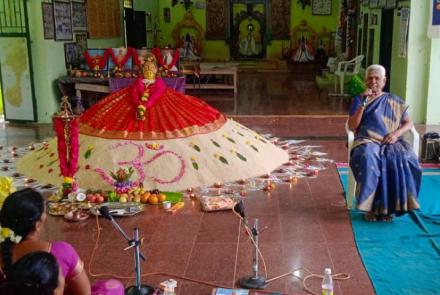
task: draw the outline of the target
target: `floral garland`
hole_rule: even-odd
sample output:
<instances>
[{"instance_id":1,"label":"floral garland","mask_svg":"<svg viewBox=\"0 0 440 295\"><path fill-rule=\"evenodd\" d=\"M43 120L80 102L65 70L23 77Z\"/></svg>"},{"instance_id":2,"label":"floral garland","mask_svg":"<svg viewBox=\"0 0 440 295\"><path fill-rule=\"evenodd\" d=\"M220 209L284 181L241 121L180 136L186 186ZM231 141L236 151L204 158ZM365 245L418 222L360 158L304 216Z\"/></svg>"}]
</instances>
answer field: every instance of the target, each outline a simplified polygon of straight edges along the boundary
<instances>
[{"instance_id":1,"label":"floral garland","mask_svg":"<svg viewBox=\"0 0 440 295\"><path fill-rule=\"evenodd\" d=\"M153 179L156 183L163 184L173 183L177 182L184 176L186 169L186 164L184 160L181 156L174 152L169 150L162 150L162 146L155 155L148 160L141 162L145 155L145 151L143 146L130 141L128 142L119 142L111 146L110 149L114 150L124 146L131 145L135 146L138 150L137 154L133 160L123 161L118 161L116 165L131 165L136 171L139 177L137 181L133 182L133 185L137 185L144 182L146 175L143 166L150 164L159 158L167 154L171 154L180 160L181 166L176 176L169 180L164 180L159 178L153 177ZM111 185L115 185L115 180L106 174L103 168L97 168L93 170L98 173L104 181Z\"/></svg>"},{"instance_id":2,"label":"floral garland","mask_svg":"<svg viewBox=\"0 0 440 295\"><path fill-rule=\"evenodd\" d=\"M103 56L99 55L96 55L92 57L89 54L88 50L87 49L84 53L84 56L89 67L91 69L98 71L104 68L108 58L109 52L109 51L113 51L110 49L106 49Z\"/></svg>"},{"instance_id":3,"label":"floral garland","mask_svg":"<svg viewBox=\"0 0 440 295\"><path fill-rule=\"evenodd\" d=\"M63 189L63 194L67 195L71 191L76 191L77 185L74 181L74 176L78 168L79 148L79 121L77 117L73 118L53 117L54 128L57 136L58 149L58 153L60 164L60 168L61 174L64 178Z\"/></svg>"},{"instance_id":4,"label":"floral garland","mask_svg":"<svg viewBox=\"0 0 440 295\"><path fill-rule=\"evenodd\" d=\"M167 65L164 63L162 54L160 49L158 48L154 48L150 51L156 56L157 64L158 62L159 66L166 70L168 70L175 66L179 59L180 55L179 50L175 50L173 56L172 62L171 63Z\"/></svg>"},{"instance_id":5,"label":"floral garland","mask_svg":"<svg viewBox=\"0 0 440 295\"><path fill-rule=\"evenodd\" d=\"M165 156L163 155L169 154L173 155L180 160L181 166L179 172L175 177L170 180L164 180L153 176L153 180L157 183L162 184L166 184L178 182L181 179L185 173L186 168L186 164L184 160L181 156L174 152L169 150L165 150L157 153L150 159L141 164L146 165L148 165L160 157Z\"/></svg>"},{"instance_id":6,"label":"floral garland","mask_svg":"<svg viewBox=\"0 0 440 295\"><path fill-rule=\"evenodd\" d=\"M120 62L114 52L111 48L107 50L109 51L108 52L112 61L116 66L116 70L120 70L122 69L133 54L134 51L135 53L135 49L128 47L123 59Z\"/></svg>"},{"instance_id":7,"label":"floral garland","mask_svg":"<svg viewBox=\"0 0 440 295\"><path fill-rule=\"evenodd\" d=\"M164 82L160 79L153 81L153 83L149 83L145 84L143 79L139 79L132 85L131 94L131 98L134 103L137 107L136 108L136 119L142 121L146 119L145 115L148 108L152 107L152 106L162 95L166 89Z\"/></svg>"},{"instance_id":8,"label":"floral garland","mask_svg":"<svg viewBox=\"0 0 440 295\"><path fill-rule=\"evenodd\" d=\"M138 55L136 50L134 48L132 51L132 56L134 64L140 67L142 65L140 60L139 59L139 55Z\"/></svg>"}]
</instances>

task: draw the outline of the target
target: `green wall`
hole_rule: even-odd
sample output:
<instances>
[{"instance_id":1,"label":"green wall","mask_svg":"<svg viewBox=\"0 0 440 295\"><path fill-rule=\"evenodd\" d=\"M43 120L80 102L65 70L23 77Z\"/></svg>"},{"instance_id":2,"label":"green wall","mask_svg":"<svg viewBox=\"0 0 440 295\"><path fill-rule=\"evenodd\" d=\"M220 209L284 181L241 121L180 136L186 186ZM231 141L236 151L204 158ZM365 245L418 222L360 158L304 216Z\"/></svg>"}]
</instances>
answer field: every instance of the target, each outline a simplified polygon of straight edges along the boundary
<instances>
[{"instance_id":1,"label":"green wall","mask_svg":"<svg viewBox=\"0 0 440 295\"><path fill-rule=\"evenodd\" d=\"M429 66L429 73L427 94L426 105L426 124L440 124L440 88L439 84L440 70L440 38L431 40L431 48Z\"/></svg>"},{"instance_id":2,"label":"green wall","mask_svg":"<svg viewBox=\"0 0 440 295\"><path fill-rule=\"evenodd\" d=\"M151 26L157 23L158 21L159 5L158 0L134 0L133 7L134 11L145 11L150 13L153 24L148 24L147 22L147 26ZM151 31L147 31L147 47L149 48L153 48L154 46L154 41L152 27L150 27Z\"/></svg>"},{"instance_id":3,"label":"green wall","mask_svg":"<svg viewBox=\"0 0 440 295\"><path fill-rule=\"evenodd\" d=\"M35 89L35 95L37 104L38 120L39 123L47 123L51 122L53 113L58 110L58 105L59 101L58 92L56 88L56 80L61 76L67 75L64 60L64 42L49 40L44 40L42 21L41 1L33 0L28 2L29 27L31 42L31 49L33 68L33 73ZM123 39L121 35L121 38L107 39L88 39L88 48L96 48L119 47L123 45Z\"/></svg>"},{"instance_id":4,"label":"green wall","mask_svg":"<svg viewBox=\"0 0 440 295\"><path fill-rule=\"evenodd\" d=\"M429 74L430 41L427 36L429 12L429 1L412 0L411 3L411 9L409 31L408 42L407 69L406 84L407 84L405 97L407 102L410 107L409 111L412 118L416 123L426 122L427 94Z\"/></svg>"},{"instance_id":5,"label":"green wall","mask_svg":"<svg viewBox=\"0 0 440 295\"><path fill-rule=\"evenodd\" d=\"M400 18L398 15L398 10L395 10L394 13L393 32L392 41L393 45L392 50L392 59L391 64L392 72L390 84L391 91L400 97L405 98L406 94L406 86L407 68L407 58L399 57L399 41L400 27L399 29L400 22ZM409 6L409 2L404 4Z\"/></svg>"},{"instance_id":6,"label":"green wall","mask_svg":"<svg viewBox=\"0 0 440 295\"><path fill-rule=\"evenodd\" d=\"M338 21L340 0L332 0L332 14L329 16L318 16L312 15L311 6L307 6L303 11L301 4L297 3L297 0L291 0L291 17L290 28L299 24L302 20L306 20L309 25L317 32L321 31L322 27L326 26L328 30L335 31ZM171 0L161 0L159 3L159 14L160 26L162 30L158 46L164 46L168 44L176 45L172 38L171 33L177 23L182 20L185 12L184 8L181 4L171 7ZM205 40L203 44L203 49L202 58L205 60L213 60L226 61L230 59L229 52L229 46L225 41L209 40ZM273 40L267 48L267 59L280 59L283 41L279 40ZM206 30L206 14L205 9L197 9L190 7L196 21ZM171 23L165 23L163 17L163 8L171 8ZM287 40L283 42L286 44Z\"/></svg>"}]
</instances>

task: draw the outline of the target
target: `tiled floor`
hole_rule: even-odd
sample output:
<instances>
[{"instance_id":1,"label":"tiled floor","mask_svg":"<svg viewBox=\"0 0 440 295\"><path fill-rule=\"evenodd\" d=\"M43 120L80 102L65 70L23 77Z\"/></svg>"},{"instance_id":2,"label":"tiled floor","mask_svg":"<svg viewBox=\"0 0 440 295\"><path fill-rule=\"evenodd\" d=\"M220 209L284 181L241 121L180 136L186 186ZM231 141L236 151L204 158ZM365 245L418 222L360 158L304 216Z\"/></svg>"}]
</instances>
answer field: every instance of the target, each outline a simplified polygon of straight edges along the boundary
<instances>
[{"instance_id":1,"label":"tiled floor","mask_svg":"<svg viewBox=\"0 0 440 295\"><path fill-rule=\"evenodd\" d=\"M356 250L351 227L343 201L342 190L335 167L331 165L328 170L323 171L317 179L303 179L296 185L280 185L272 193L259 192L251 193L245 200L246 213L249 219L259 218L261 228L267 227L260 236L260 247L266 262L268 277L273 277L303 266L313 272L322 273L325 267L330 266L336 272L348 272L354 275L352 279L336 284L335 294L357 294L355 290L363 294L373 294L373 290ZM148 259L142 266L142 273L171 273L183 277L232 287L239 278L251 274L251 259L252 247L240 225L238 218L230 212L208 213L201 212L199 204L195 201L187 199L185 208L176 215L165 214L159 208L150 206L144 215L119 220L122 226L129 231L138 225L144 238L142 249ZM296 135L313 137L312 144L322 145L321 150L329 152L329 157L339 161L345 160L344 142L340 140L344 132L339 130L346 118L341 117L308 119L291 117L238 117L235 119L264 133L269 132L285 137ZM130 277L133 273L133 259L130 251L122 251L126 244L108 221L100 220L102 231L95 258L91 266L91 273L109 273ZM96 224L93 218L81 224L67 223L59 218L49 217L44 236L51 240L66 240L73 244L88 267L93 247ZM53 135L50 126L19 126L10 124L0 131L0 144L5 145L22 145ZM303 294L300 282L292 276L272 282L267 288L287 294ZM210 294L211 287L198 284L178 278L179 285L178 294ZM143 282L154 285L171 276L168 274L144 277ZM319 291L320 280L311 280L311 287ZM127 284L134 284L134 279L121 279ZM326 134L323 140L315 140ZM101 277L92 277L93 281ZM260 270L264 274L262 264Z\"/></svg>"},{"instance_id":2,"label":"tiled floor","mask_svg":"<svg viewBox=\"0 0 440 295\"><path fill-rule=\"evenodd\" d=\"M249 115L326 115L345 114L350 102L350 98L343 98L328 95L328 90L318 88L314 80L317 72L316 68L301 64L290 66L289 70L265 72L257 69L251 70L244 70L239 72L239 82L237 95L235 96L236 104L234 110L234 96L232 91L217 91L213 92L199 91L191 91L190 94L201 97L208 101L214 106L227 114Z\"/></svg>"},{"instance_id":3,"label":"tiled floor","mask_svg":"<svg viewBox=\"0 0 440 295\"><path fill-rule=\"evenodd\" d=\"M317 273L323 273L325 267L331 267L335 273L344 272L351 273L352 279L336 283L335 294L374 294L373 288L356 249L347 210L344 205L342 189L335 166L331 165L315 179L302 179L295 185L281 184L272 193L258 192L249 194L245 199L246 213L249 219L259 218L260 228L267 227L260 236L260 248L266 262L268 277L273 277L303 267ZM187 199L185 207L175 215L168 215L157 207L149 206L144 214L117 220L130 233L134 227L139 227L144 239L142 249L148 260L142 264L143 282L155 285L174 274L178 282L177 293L181 295L210 295L212 287L186 280L182 277L233 287L240 277L251 274L251 245L241 227L239 219L230 212L203 213L197 201ZM347 101L319 95L313 85L307 82L313 79L311 74L303 84L301 77L292 73L293 80L285 73L260 74L248 73L240 82L240 99L238 103L238 115L234 119L262 133L270 133L282 137L306 138L308 143L322 146L320 150L329 153L328 157L340 162L346 161L346 154L344 124ZM126 244L108 221L100 220L102 231L93 262L89 265L95 242L97 228L94 218L82 223L68 223L59 218L49 217L43 236L50 240L65 240L73 244L84 261L92 280L102 278L93 275L102 274L105 278L117 273L125 284L133 284L135 280L127 278L133 275L133 260L131 251L124 251ZM0 131L0 145L7 146L27 144L53 135L50 125L28 125L6 124ZM288 294L304 294L300 282L291 276L273 282L266 288ZM309 286L319 293L321 280L311 280ZM419 130L439 130L438 126L420 126ZM229 106L220 104L216 106L226 112ZM263 267L260 263L260 272L264 274ZM313 114L319 116L303 116Z\"/></svg>"}]
</instances>

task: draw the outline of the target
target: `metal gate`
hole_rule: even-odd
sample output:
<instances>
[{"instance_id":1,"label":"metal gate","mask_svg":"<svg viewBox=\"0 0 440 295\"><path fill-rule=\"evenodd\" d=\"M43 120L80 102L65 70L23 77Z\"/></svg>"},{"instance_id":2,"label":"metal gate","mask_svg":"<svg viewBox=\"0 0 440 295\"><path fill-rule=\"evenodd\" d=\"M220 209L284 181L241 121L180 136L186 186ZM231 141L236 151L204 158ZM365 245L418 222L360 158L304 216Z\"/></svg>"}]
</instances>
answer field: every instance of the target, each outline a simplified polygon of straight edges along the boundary
<instances>
[{"instance_id":1,"label":"metal gate","mask_svg":"<svg viewBox=\"0 0 440 295\"><path fill-rule=\"evenodd\" d=\"M30 43L28 19L27 4L27 0L0 0L0 89L2 96L4 114L6 120L27 121L36 121L37 118L32 71L32 61L30 51Z\"/></svg>"}]
</instances>

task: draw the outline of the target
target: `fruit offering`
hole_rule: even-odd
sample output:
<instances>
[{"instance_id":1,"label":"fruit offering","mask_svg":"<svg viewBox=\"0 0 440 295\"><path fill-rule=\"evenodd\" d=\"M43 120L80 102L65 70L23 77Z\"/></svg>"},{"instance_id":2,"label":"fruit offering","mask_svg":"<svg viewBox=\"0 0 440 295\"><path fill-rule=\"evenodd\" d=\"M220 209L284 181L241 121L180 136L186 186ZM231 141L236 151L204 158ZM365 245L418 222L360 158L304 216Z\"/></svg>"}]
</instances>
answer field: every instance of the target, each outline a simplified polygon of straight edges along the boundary
<instances>
[{"instance_id":1,"label":"fruit offering","mask_svg":"<svg viewBox=\"0 0 440 295\"><path fill-rule=\"evenodd\" d=\"M91 203L95 203L99 204L105 202L107 198L106 194L104 193L100 190L94 191L88 190L86 193L86 200Z\"/></svg>"}]
</instances>

